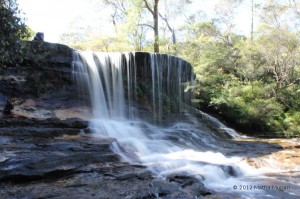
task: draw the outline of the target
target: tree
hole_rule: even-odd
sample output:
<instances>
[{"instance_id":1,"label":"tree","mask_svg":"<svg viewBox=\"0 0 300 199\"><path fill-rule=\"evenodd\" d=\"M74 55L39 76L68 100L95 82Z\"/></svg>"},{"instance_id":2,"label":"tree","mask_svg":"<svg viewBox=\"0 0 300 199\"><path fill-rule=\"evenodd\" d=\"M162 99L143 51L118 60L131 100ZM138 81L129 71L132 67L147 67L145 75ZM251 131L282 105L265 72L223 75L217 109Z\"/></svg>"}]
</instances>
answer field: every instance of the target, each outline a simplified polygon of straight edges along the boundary
<instances>
[{"instance_id":1,"label":"tree","mask_svg":"<svg viewBox=\"0 0 300 199\"><path fill-rule=\"evenodd\" d=\"M21 61L23 51L25 47L20 40L23 40L29 38L30 34L28 29L24 22L18 15L20 12L17 5L15 0L0 0L0 22L1 26L0 33L0 65L11 64L16 62Z\"/></svg>"},{"instance_id":2,"label":"tree","mask_svg":"<svg viewBox=\"0 0 300 199\"><path fill-rule=\"evenodd\" d=\"M154 51L155 53L159 53L159 41L158 24L158 6L159 0L154 0L152 7L149 2L146 0L144 0L145 5L146 9L150 12L153 18L153 26L150 26L153 28L154 34Z\"/></svg>"},{"instance_id":3,"label":"tree","mask_svg":"<svg viewBox=\"0 0 300 199\"><path fill-rule=\"evenodd\" d=\"M135 41L135 45L140 49L142 48L141 44L145 42L148 29L149 28L153 30L153 51L157 53L160 51L160 29L163 23L159 23L160 19L162 20L172 35L172 40L173 46L176 42L175 29L170 22L171 15L178 16L179 10L182 10L185 4L192 3L188 0L182 0L172 1L164 0L165 4L161 5L159 0L115 0L117 1L109 0L104 0L105 3L113 8L112 19L114 25L117 32L123 32L129 31L128 36ZM120 28L119 24L123 24L125 28ZM165 7L165 10L161 9ZM168 11L174 9L170 12Z\"/></svg>"},{"instance_id":4,"label":"tree","mask_svg":"<svg viewBox=\"0 0 300 199\"><path fill-rule=\"evenodd\" d=\"M270 26L272 26L278 28L284 28L288 27L289 19L288 18L289 12L289 6L285 3L279 2L281 1L272 0L268 0L265 4L262 9L261 18L262 22Z\"/></svg>"},{"instance_id":5,"label":"tree","mask_svg":"<svg viewBox=\"0 0 300 199\"><path fill-rule=\"evenodd\" d=\"M296 7L292 7L287 1L283 1L269 0L264 6L262 11L261 16L263 23L257 34L258 36L259 49L260 53L264 58L266 62L265 67L273 76L275 84L274 91L276 95L277 93L285 87L293 85L299 81L299 58L300 60L299 52L300 54L299 48L300 42L299 37L299 33L295 30L293 22L293 12L290 12L291 10L297 12L297 6L296 1L289 1Z\"/></svg>"},{"instance_id":6,"label":"tree","mask_svg":"<svg viewBox=\"0 0 300 199\"><path fill-rule=\"evenodd\" d=\"M261 35L258 39L259 44L258 48L260 53L265 60L265 70L269 71L273 76L275 84L274 92L277 93L279 89L290 85L295 83L300 79L298 71L299 71L299 62L300 56L299 45L300 43L298 35L290 32L285 29L279 29L271 27L266 26L261 30L260 35Z\"/></svg>"},{"instance_id":7,"label":"tree","mask_svg":"<svg viewBox=\"0 0 300 199\"><path fill-rule=\"evenodd\" d=\"M299 0L289 0L289 2L290 6L297 16L300 17L300 4Z\"/></svg>"},{"instance_id":8,"label":"tree","mask_svg":"<svg viewBox=\"0 0 300 199\"><path fill-rule=\"evenodd\" d=\"M191 2L187 0L165 0L161 2L159 12L159 16L162 22L161 25L163 31L161 32L160 33L160 46L164 45L165 44L166 45L166 49L160 49L162 52L176 55L178 54L178 50L176 46L177 44L177 38L178 32L180 35L180 33L179 29L182 24L178 23L180 16L182 16L186 13L185 6L191 3ZM165 43L162 42L165 41Z\"/></svg>"},{"instance_id":9,"label":"tree","mask_svg":"<svg viewBox=\"0 0 300 199\"><path fill-rule=\"evenodd\" d=\"M147 25L152 28L154 32L154 52L159 52L159 45L160 47L159 40L159 27L158 23L159 21L159 17L165 24L167 29L168 29L172 36L171 37L171 41L174 48L173 49L173 53L177 53L176 45L177 41L175 32L176 30L175 26L171 24L171 18L178 18L180 14L184 13L184 8L186 5L191 3L191 1L189 0L164 0L164 5L160 6L160 10L158 7L159 0L154 0L154 2L150 3L149 4L149 0L143 0L145 4L145 8L151 13L153 20L153 25Z\"/></svg>"},{"instance_id":10,"label":"tree","mask_svg":"<svg viewBox=\"0 0 300 199\"><path fill-rule=\"evenodd\" d=\"M127 40L130 46L132 46L132 50L138 51L142 51L146 43L146 35L148 28L153 26L148 25L144 23L144 19L143 6L144 2L141 0L104 0L104 3L112 8L111 19L115 30L115 34L116 40L120 40L120 38Z\"/></svg>"},{"instance_id":11,"label":"tree","mask_svg":"<svg viewBox=\"0 0 300 199\"><path fill-rule=\"evenodd\" d=\"M238 7L239 7L243 0L222 0L217 4L215 9L217 14L218 18L225 27L225 39L227 43L231 43L231 35L233 30L232 30L234 26L234 20L236 13Z\"/></svg>"}]
</instances>

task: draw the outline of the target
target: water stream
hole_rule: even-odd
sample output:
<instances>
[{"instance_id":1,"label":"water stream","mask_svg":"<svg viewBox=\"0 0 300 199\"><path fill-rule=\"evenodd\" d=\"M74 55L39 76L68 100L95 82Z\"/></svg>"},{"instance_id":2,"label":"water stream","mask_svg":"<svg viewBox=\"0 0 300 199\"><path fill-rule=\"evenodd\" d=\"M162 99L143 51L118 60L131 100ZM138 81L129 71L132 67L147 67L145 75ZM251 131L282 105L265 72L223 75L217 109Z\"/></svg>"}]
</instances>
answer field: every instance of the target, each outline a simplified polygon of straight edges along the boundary
<instances>
[{"instance_id":1,"label":"water stream","mask_svg":"<svg viewBox=\"0 0 300 199\"><path fill-rule=\"evenodd\" d=\"M262 175L258 170L252 167L245 161L245 157L254 157L253 149L262 149L267 145L263 143L255 144L250 144L233 140L243 138L233 130L228 128L215 118L192 108L188 105L192 94L187 88L193 80L193 74L190 66L183 60L169 55L151 54L81 52L74 55L73 68L74 78L78 82L80 93L87 95L93 109L93 116L90 122L90 127L93 131L95 136L116 138L113 150L121 156L125 161L144 164L158 177L164 178L176 174L192 176L198 179L208 188L218 193L226 193L228 197L249 198L277 198L278 194L282 198L296 198L298 193L294 190L300 184L279 183L279 185L293 186L293 188L277 190L261 188L260 185L278 185L278 181Z\"/></svg>"}]
</instances>

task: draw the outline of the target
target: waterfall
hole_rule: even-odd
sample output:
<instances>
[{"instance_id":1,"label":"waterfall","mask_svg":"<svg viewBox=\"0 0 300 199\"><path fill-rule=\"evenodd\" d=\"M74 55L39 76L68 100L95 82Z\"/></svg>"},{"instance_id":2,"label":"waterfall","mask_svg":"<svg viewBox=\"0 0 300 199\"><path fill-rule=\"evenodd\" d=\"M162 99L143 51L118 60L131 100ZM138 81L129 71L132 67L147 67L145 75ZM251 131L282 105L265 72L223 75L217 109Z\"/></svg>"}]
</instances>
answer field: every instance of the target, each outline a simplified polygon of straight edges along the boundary
<instances>
[{"instance_id":1,"label":"waterfall","mask_svg":"<svg viewBox=\"0 0 300 199\"><path fill-rule=\"evenodd\" d=\"M163 114L168 114L172 112L180 112L183 103L189 103L190 99L190 92L184 93L182 88L184 82L193 82L193 74L191 68L188 63L175 57L169 55L138 53L134 54L130 53L104 53L82 52L74 54L73 69L74 77L82 91L85 86L90 96L93 109L93 114L95 118L125 119L134 117L133 108L135 104L140 103L137 101L143 99L145 103L150 103L151 107L151 111L154 119L160 121ZM187 70L184 74L183 70Z\"/></svg>"},{"instance_id":2,"label":"waterfall","mask_svg":"<svg viewBox=\"0 0 300 199\"><path fill-rule=\"evenodd\" d=\"M93 116L90 122L90 127L93 131L95 136L107 136L116 138L113 150L127 161L139 161L146 166L159 177L164 177L176 173L184 173L188 175L198 176L199 180L202 180L207 187L224 191L231 191L234 184L241 184L237 179L253 174L251 168L238 157L228 157L221 152L229 151L232 144L228 144L204 123L199 122L196 116L184 109L185 104L189 103L192 95L185 88L186 84L193 81L192 67L185 61L169 55L142 53L105 53L81 52L74 56L73 69L75 79L89 94L93 111ZM237 134L224 131L227 135L237 136ZM162 125L158 121L165 121ZM228 170L235 170L229 173Z\"/></svg>"}]
</instances>

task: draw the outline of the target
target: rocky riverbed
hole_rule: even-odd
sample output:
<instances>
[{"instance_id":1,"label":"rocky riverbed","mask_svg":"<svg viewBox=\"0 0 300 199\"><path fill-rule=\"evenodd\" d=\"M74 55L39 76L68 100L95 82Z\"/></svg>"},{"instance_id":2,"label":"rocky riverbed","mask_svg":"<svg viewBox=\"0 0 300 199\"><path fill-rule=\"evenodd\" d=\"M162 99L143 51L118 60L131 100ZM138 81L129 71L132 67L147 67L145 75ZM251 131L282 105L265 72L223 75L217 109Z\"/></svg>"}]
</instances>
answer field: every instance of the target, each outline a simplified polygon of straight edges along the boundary
<instances>
[{"instance_id":1,"label":"rocky riverbed","mask_svg":"<svg viewBox=\"0 0 300 199\"><path fill-rule=\"evenodd\" d=\"M262 174L271 178L275 178L282 182L278 184L285 185L291 185L292 191L300 195L300 191L298 187L300 184L300 139L244 139L243 142L263 142L272 144L276 144L282 147L282 149L275 152L269 153L265 155L259 156L255 158L246 158L246 160L250 165L258 170ZM292 188L294 185L299 185L296 187ZM265 151L269 150L267 147Z\"/></svg>"},{"instance_id":2,"label":"rocky riverbed","mask_svg":"<svg viewBox=\"0 0 300 199\"><path fill-rule=\"evenodd\" d=\"M186 198L239 198L241 194L235 191L223 193L205 188L202 182L193 177L179 174L170 176L165 179L157 178L144 166L138 163L130 164L121 160L118 154L112 152L112 144L117 143L116 139L96 137L89 133L87 123L77 118L65 120L55 120L51 119L43 120L20 118L7 118L1 120L0 135L0 193L2 199L19 198ZM247 162L255 168L260 169L265 169L265 175L278 179L277 184L292 186L300 182L299 173L300 160L299 155L299 144L294 140L263 140L264 143L268 142L282 146L282 150L274 151L274 144L269 154L266 147L263 153L268 155L258 156L254 158L247 158ZM244 139L238 141L244 143L262 142L262 140ZM265 178L265 184L274 185L274 180ZM285 192L278 191L279 195L286 196ZM252 153L258 155L259 151L254 149ZM291 191L298 193L296 189Z\"/></svg>"},{"instance_id":3,"label":"rocky riverbed","mask_svg":"<svg viewBox=\"0 0 300 199\"><path fill-rule=\"evenodd\" d=\"M39 121L34 119L23 119L13 118L11 119L2 120L0 131L0 190L1 198L5 199L16 198L159 198L193 198L203 196L211 195L213 192L205 188L202 183L192 177L176 175L168 177L170 179L159 179L154 177L153 174L140 164L131 164L121 161L119 156L111 151L111 144L117 140L106 138L96 138L88 133L86 129L86 123L75 119L66 121L50 120Z\"/></svg>"}]
</instances>

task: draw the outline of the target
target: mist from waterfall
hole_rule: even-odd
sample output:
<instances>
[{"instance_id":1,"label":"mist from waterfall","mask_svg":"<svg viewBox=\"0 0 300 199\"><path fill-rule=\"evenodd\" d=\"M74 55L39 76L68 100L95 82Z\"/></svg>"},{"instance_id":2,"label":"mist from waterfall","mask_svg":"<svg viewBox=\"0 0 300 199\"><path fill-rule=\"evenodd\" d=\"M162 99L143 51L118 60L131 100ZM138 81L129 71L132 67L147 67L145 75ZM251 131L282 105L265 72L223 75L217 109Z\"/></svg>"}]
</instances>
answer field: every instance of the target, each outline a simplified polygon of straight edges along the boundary
<instances>
[{"instance_id":1,"label":"mist from waterfall","mask_svg":"<svg viewBox=\"0 0 300 199\"><path fill-rule=\"evenodd\" d=\"M227 128L217 120L203 113L198 112L186 106L192 95L185 87L194 80L193 73L188 68L187 62L173 56L156 54L150 54L142 59L136 59L141 54L127 53L104 53L83 52L74 55L73 68L74 77L85 93L89 94L93 110L93 117L90 122L90 127L93 131L95 136L106 136L116 138L113 150L121 156L125 161L134 162L139 162L146 166L159 177L165 178L170 175L179 173L195 177L204 183L206 187L221 191L231 192L234 185L242 184L246 185L248 182L241 183L242 179L257 175L257 173L239 157L225 155L226 151L230 151L230 144L225 141L238 136L233 130ZM145 89L143 94L144 99L149 99L144 104L147 108L140 106L141 86ZM203 120L210 120L217 130L212 129L208 124L201 122ZM170 99L174 100L175 104L166 110L166 103L171 103ZM247 193L249 197L259 191ZM140 85L143 81L146 85Z\"/></svg>"}]
</instances>

